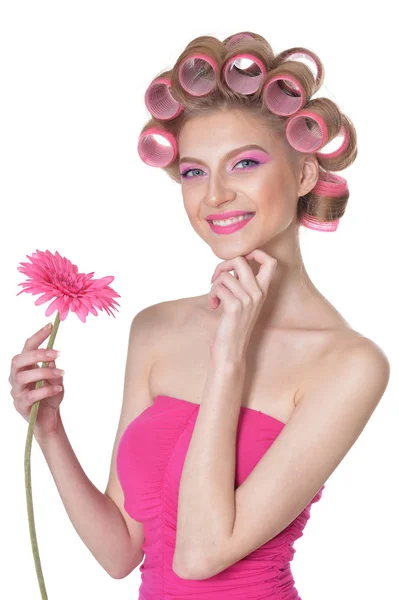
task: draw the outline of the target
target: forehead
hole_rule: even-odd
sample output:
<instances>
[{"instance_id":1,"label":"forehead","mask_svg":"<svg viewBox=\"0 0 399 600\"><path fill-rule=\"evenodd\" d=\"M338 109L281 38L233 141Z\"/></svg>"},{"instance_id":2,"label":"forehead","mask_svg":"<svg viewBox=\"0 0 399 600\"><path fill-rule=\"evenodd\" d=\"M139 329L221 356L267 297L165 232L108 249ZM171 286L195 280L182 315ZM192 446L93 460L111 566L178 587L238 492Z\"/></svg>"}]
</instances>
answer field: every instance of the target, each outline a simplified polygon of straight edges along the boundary
<instances>
[{"instance_id":1,"label":"forehead","mask_svg":"<svg viewBox=\"0 0 399 600\"><path fill-rule=\"evenodd\" d=\"M225 111L220 110L191 118L184 125L179 133L178 139L179 151L181 156L186 154L197 155L200 148L216 148L223 154L236 146L243 146L247 144L259 144L269 151L279 145L278 137L270 128L265 121L261 122L261 117L256 117L241 111L233 110Z\"/></svg>"}]
</instances>

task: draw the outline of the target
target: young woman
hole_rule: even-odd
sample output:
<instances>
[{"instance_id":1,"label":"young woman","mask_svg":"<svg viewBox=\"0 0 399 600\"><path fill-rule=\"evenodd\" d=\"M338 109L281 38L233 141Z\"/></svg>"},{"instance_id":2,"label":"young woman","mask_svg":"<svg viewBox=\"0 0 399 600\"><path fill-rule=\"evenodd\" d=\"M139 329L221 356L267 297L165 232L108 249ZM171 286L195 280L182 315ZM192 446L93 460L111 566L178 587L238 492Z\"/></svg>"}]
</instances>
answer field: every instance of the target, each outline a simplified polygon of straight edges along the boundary
<instances>
[{"instance_id":1,"label":"young woman","mask_svg":"<svg viewBox=\"0 0 399 600\"><path fill-rule=\"evenodd\" d=\"M47 335L40 331L27 341L22 353L14 358L10 377L17 409L29 420L30 405L40 397L51 397L52 405L41 405L35 431L69 515L81 538L112 577L123 578L141 563L141 600L176 598L295 600L299 598L290 567L296 539L302 535L313 503L321 498L325 483L358 438L387 387L390 369L388 359L375 343L353 329L311 282L302 260L299 243L299 226L335 232L350 197L346 180L332 173L350 165L357 155L356 132L349 118L328 98L311 98L321 85L325 74L318 56L303 48L294 48L275 55L263 36L244 31L222 41L206 35L191 41L172 69L153 79L144 98L152 117L140 134L138 152L148 165L161 167L180 187L190 224L221 260L214 273L209 294L152 305L135 315L130 332L122 410L114 445L109 480L104 495L89 482L70 446L58 409L63 396L52 391L51 384L29 395L38 379L53 377L50 369L35 369L45 351L37 348ZM341 133L344 141L334 153L322 153L322 147ZM311 60L314 71L299 58Z\"/></svg>"}]
</instances>

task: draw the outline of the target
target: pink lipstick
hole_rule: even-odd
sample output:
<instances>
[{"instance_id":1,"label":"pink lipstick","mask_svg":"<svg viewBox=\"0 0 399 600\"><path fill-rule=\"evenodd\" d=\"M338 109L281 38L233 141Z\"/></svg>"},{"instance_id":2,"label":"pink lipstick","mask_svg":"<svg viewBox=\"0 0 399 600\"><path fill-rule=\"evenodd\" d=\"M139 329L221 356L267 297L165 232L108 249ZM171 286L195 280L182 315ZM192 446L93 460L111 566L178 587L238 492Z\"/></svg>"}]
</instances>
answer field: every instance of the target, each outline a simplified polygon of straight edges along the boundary
<instances>
[{"instance_id":1,"label":"pink lipstick","mask_svg":"<svg viewBox=\"0 0 399 600\"><path fill-rule=\"evenodd\" d=\"M207 220L211 219L212 220L218 220L225 219L242 215L249 214L249 211L232 210L223 213L219 213L211 214L206 217Z\"/></svg>"},{"instance_id":2,"label":"pink lipstick","mask_svg":"<svg viewBox=\"0 0 399 600\"><path fill-rule=\"evenodd\" d=\"M244 227L253 217L256 213L246 213L243 211L231 211L219 214L209 215L207 219L211 229L216 233L223 234L227 234L232 233ZM244 214L244 218L239 221L232 223L228 225L218 225L211 222L211 219L220 220L232 217L239 216Z\"/></svg>"}]
</instances>

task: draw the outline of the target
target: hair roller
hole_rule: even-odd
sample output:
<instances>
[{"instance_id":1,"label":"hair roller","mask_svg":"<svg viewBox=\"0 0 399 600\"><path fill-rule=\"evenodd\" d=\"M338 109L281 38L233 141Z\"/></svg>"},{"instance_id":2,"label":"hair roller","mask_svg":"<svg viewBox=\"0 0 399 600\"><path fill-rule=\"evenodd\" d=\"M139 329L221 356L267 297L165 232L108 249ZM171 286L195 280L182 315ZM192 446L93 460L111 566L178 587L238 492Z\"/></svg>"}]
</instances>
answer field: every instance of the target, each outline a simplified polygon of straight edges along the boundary
<instances>
[{"instance_id":1,"label":"hair roller","mask_svg":"<svg viewBox=\"0 0 399 600\"><path fill-rule=\"evenodd\" d=\"M326 196L333 198L342 197L346 195L349 197L349 191L346 179L334 173L321 171L319 173L319 177L313 189L311 190L312 194L317 194L321 196Z\"/></svg>"},{"instance_id":2,"label":"hair roller","mask_svg":"<svg viewBox=\"0 0 399 600\"><path fill-rule=\"evenodd\" d=\"M244 95L248 95L256 92L262 84L267 73L267 69L262 60L254 54L244 53L240 53L232 56L226 60L222 69L222 76L229 88L234 91Z\"/></svg>"},{"instance_id":3,"label":"hair roller","mask_svg":"<svg viewBox=\"0 0 399 600\"><path fill-rule=\"evenodd\" d=\"M209 55L199 52L195 52L184 58L178 68L178 80L181 86L185 91L193 96L204 96L211 92L216 87L218 66L217 61Z\"/></svg>"},{"instance_id":4,"label":"hair roller","mask_svg":"<svg viewBox=\"0 0 399 600\"><path fill-rule=\"evenodd\" d=\"M138 143L138 152L141 158L147 165L157 167L165 167L173 162L177 155L177 144L175 136L171 133L158 127L150 127L141 132Z\"/></svg>"},{"instance_id":5,"label":"hair roller","mask_svg":"<svg viewBox=\"0 0 399 600\"><path fill-rule=\"evenodd\" d=\"M328 232L332 232L337 230L340 219L338 219L331 221L325 222L317 220L316 218L310 215L304 215L300 221L301 225L314 230Z\"/></svg>"},{"instance_id":6,"label":"hair roller","mask_svg":"<svg viewBox=\"0 0 399 600\"><path fill-rule=\"evenodd\" d=\"M293 114L302 108L308 101L314 92L315 88L314 78L312 73L308 67L299 62L288 61L278 66L271 72L266 80L262 91L263 97L263 101L271 112L283 116L288 116Z\"/></svg>"},{"instance_id":7,"label":"hair roller","mask_svg":"<svg viewBox=\"0 0 399 600\"><path fill-rule=\"evenodd\" d=\"M313 68L309 67L314 75L315 84L314 93L318 91L324 80L325 73L323 65L319 57L314 52L302 47L295 47L283 51L276 56L273 66L274 69L283 62L288 60L293 61L299 61L299 59L305 59L311 64ZM304 64L299 62L298 62L298 64Z\"/></svg>"},{"instance_id":8,"label":"hair roller","mask_svg":"<svg viewBox=\"0 0 399 600\"><path fill-rule=\"evenodd\" d=\"M223 49L223 43L217 38L213 36L206 35L202 35L195 38L190 41L186 47L185 51L181 54L178 60L179 61L185 56L194 52L204 52L205 47L209 50L210 54L215 58L214 54L220 52L221 49Z\"/></svg>"},{"instance_id":9,"label":"hair roller","mask_svg":"<svg viewBox=\"0 0 399 600\"><path fill-rule=\"evenodd\" d=\"M166 120L176 118L181 112L184 105L174 98L171 89L171 82L169 74L164 73L164 74L154 79L148 87L145 93L145 103L147 108L151 115L161 120Z\"/></svg>"},{"instance_id":10,"label":"hair roller","mask_svg":"<svg viewBox=\"0 0 399 600\"><path fill-rule=\"evenodd\" d=\"M334 173L328 172L320 171L318 181L311 191L312 195L320 196L324 198L333 199L339 198L343 201L346 201L349 197L349 191L346 179ZM336 231L341 218L329 221L321 221L314 216L306 213L301 219L300 223L304 226L311 229L321 231Z\"/></svg>"},{"instance_id":11,"label":"hair roller","mask_svg":"<svg viewBox=\"0 0 399 600\"><path fill-rule=\"evenodd\" d=\"M248 31L244 31L232 35L227 38L223 41L225 48L229 51L238 44L240 44L242 40L251 41L255 40L258 47L261 46L264 52L270 57L274 57L274 53L271 46L264 37L256 33Z\"/></svg>"},{"instance_id":12,"label":"hair roller","mask_svg":"<svg viewBox=\"0 0 399 600\"><path fill-rule=\"evenodd\" d=\"M343 114L341 114L341 121L342 123L341 128L338 134L344 136L341 144L335 151L328 153L317 152L316 155L319 159L324 161L329 159L331 165L333 163L333 159L339 158L340 159L346 161L347 155L351 154L353 159L353 152L351 147L350 126L347 117Z\"/></svg>"},{"instance_id":13,"label":"hair roller","mask_svg":"<svg viewBox=\"0 0 399 600\"><path fill-rule=\"evenodd\" d=\"M241 32L232 35L225 39L224 42L226 48L230 50L234 45L241 41L241 39L254 39L254 38L251 32Z\"/></svg>"},{"instance_id":14,"label":"hair roller","mask_svg":"<svg viewBox=\"0 0 399 600\"><path fill-rule=\"evenodd\" d=\"M299 152L316 152L330 141L339 133L342 123L341 118L341 114L337 106L327 98L317 98L308 102L306 106L288 119L286 125L286 137L292 147Z\"/></svg>"}]
</instances>

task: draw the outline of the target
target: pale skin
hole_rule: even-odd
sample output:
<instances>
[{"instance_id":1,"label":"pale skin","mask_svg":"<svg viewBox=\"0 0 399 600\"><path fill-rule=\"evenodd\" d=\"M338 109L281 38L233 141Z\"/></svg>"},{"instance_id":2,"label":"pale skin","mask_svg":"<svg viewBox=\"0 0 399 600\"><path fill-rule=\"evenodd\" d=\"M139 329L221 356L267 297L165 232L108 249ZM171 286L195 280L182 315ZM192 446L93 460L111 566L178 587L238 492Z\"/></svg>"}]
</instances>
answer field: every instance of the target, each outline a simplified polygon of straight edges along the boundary
<instances>
[{"instance_id":1,"label":"pale skin","mask_svg":"<svg viewBox=\"0 0 399 600\"><path fill-rule=\"evenodd\" d=\"M306 273L298 246L298 229L295 219L297 198L313 189L317 179L317 161L313 155L300 156L293 166L281 141L258 126L255 120L234 111L219 112L186 123L179 137L179 150L183 167L189 167L193 176L181 181L184 205L193 228L225 262L217 266L204 311L213 313L209 318L210 332L219 333L221 315L229 314L232 326L223 328L224 347L214 351L215 335L210 335L212 350L200 399L200 409L185 461L180 485L174 570L182 577L200 579L211 577L255 550L279 533L304 509L338 465L361 433L386 389L389 377L389 362L378 346L350 328L346 322L315 288ZM258 341L251 347L252 337L277 345L283 342L289 332L302 338L306 354L315 350L305 348L308 329L318 332L319 359L310 372L311 379L298 380L286 426L278 438L241 486L234 490L236 428L247 378L259 375L246 365L260 346ZM256 213L248 225L232 235L219 235L212 232L205 219L206 215L236 209ZM246 171L238 162L241 156L225 158L227 153L246 144L258 144L267 150L268 157L264 163ZM320 343L320 330L328 329L324 345ZM268 396L266 386L259 392L259 398ZM242 342L238 332L244 337L251 334L248 344ZM250 324L244 332L241 320ZM267 370L262 361L258 369Z\"/></svg>"},{"instance_id":2,"label":"pale skin","mask_svg":"<svg viewBox=\"0 0 399 600\"><path fill-rule=\"evenodd\" d=\"M274 537L294 519L319 490L359 436L381 398L388 383L390 369L387 357L375 343L354 330L312 283L302 262L295 219L297 199L313 187L317 177L317 159L311 155L288 154L284 144L243 113L219 112L187 122L179 137L179 154L202 160L193 179L182 180L182 197L191 225L221 261L209 278L214 278L206 295L163 302L144 309L133 319L127 359L122 409L113 448L109 478L105 493L121 512L132 544L128 564L113 567L118 579L128 575L143 559L144 526L125 511L123 493L115 470L115 450L127 425L151 404L158 394L201 405L181 478L175 554L172 568L181 578L204 579L222 571ZM236 275L243 294L252 290L262 264L269 257L277 261L271 278L257 282L264 295L246 345L234 355L209 354L227 303L228 286L235 299L239 296L225 275ZM47 336L39 332L28 339L21 355L14 356L10 377L15 406L27 420L32 401L48 396L57 407L64 396L51 387L52 383L63 383L61 373L53 373L54 359L46 369L36 369L37 362L45 360L45 349L37 349ZM234 490L233 482L237 419L240 405L260 411L287 425L244 483ZM205 220L206 215L236 209L257 213L251 223L232 235L216 235ZM249 168L240 155L225 158L225 154L247 144L260 144L269 153L264 164ZM54 429L53 412L42 407L42 427ZM34 390L34 383L45 377L50 382L46 389ZM225 294L221 293L221 275L227 285ZM48 411L48 423L43 420Z\"/></svg>"}]
</instances>

